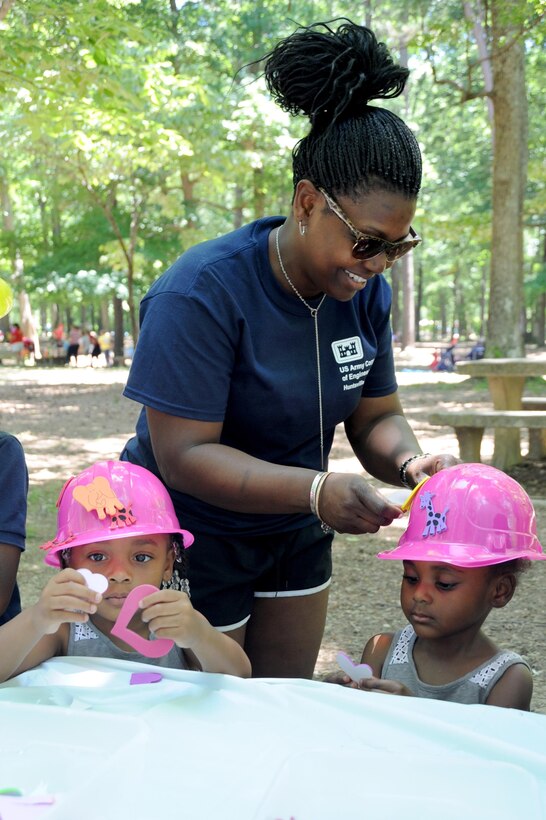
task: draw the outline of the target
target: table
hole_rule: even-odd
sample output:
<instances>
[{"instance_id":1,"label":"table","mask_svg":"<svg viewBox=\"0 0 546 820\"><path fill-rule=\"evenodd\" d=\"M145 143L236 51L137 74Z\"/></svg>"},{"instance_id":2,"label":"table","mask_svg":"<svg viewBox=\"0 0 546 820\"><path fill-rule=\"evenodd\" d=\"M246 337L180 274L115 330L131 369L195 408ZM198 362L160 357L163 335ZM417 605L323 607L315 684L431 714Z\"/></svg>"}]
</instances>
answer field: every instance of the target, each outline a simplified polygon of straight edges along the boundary
<instances>
[{"instance_id":1,"label":"table","mask_svg":"<svg viewBox=\"0 0 546 820\"><path fill-rule=\"evenodd\" d=\"M244 680L222 675L163 669L134 662L86 658L56 658L0 686L0 786L20 787L23 792L51 795L55 803L28 809L24 820L151 820L318 820L378 818L433 818L455 820L494 817L498 820L546 817L546 716L489 706L465 705L357 691L315 681L262 679ZM130 686L132 672L161 671L161 682ZM10 819L0 797L3 820Z\"/></svg>"},{"instance_id":2,"label":"table","mask_svg":"<svg viewBox=\"0 0 546 820\"><path fill-rule=\"evenodd\" d=\"M489 389L495 409L516 411L522 409L522 398L525 380L529 377L546 375L546 357L544 358L486 359L456 362L456 372L465 375L487 378ZM495 430L495 444L493 464L500 469L505 469L521 461L520 430L499 428Z\"/></svg>"}]
</instances>

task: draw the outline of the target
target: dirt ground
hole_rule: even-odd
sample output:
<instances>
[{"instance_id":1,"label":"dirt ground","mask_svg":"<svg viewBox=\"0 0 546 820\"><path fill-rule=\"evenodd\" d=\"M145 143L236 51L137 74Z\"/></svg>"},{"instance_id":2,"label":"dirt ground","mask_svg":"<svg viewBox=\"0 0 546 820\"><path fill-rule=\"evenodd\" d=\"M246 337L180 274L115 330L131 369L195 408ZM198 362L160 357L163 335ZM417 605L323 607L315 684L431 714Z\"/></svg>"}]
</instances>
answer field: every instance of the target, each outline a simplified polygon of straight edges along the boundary
<instances>
[{"instance_id":1,"label":"dirt ground","mask_svg":"<svg viewBox=\"0 0 546 820\"><path fill-rule=\"evenodd\" d=\"M22 557L19 578L24 607L34 602L52 570L46 567L36 547L55 534L55 501L65 479L100 458L117 457L126 439L131 435L140 408L120 395L127 376L127 368L0 367L0 429L16 434L25 448L31 483L27 550ZM340 649L358 660L366 639L379 631L392 630L405 624L398 600L401 571L398 562L379 562L374 556L379 550L396 545L406 521L396 523L374 536L336 536L334 547L334 569L327 626L316 670L316 678L335 668L335 655ZM546 714L546 622L545 565L539 561L522 578L514 599L506 609L492 611L485 629L499 645L522 653L530 662L534 675L533 710ZM410 360L401 360L398 376L404 407L425 451L458 453L456 440L447 428L431 428L425 419L432 408L447 408L463 401L469 407L491 404L486 386L455 374L434 374L425 370L412 369ZM535 503L541 543L546 547L546 462L524 462L513 474L525 487ZM335 441L329 469L361 472L340 430ZM492 456L492 435L485 433L481 456L486 463Z\"/></svg>"}]
</instances>

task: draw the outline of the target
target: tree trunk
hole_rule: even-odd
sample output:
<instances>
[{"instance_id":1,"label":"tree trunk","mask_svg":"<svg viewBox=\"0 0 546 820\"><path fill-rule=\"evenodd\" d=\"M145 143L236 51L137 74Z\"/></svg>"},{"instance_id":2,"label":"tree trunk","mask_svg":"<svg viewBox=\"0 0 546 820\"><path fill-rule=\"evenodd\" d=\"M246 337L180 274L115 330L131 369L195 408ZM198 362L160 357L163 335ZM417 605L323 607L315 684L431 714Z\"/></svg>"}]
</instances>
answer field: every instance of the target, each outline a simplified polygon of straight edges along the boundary
<instances>
[{"instance_id":1,"label":"tree trunk","mask_svg":"<svg viewBox=\"0 0 546 820\"><path fill-rule=\"evenodd\" d=\"M14 0L3 0L0 3L0 21L5 19L10 9L13 4Z\"/></svg>"},{"instance_id":2,"label":"tree trunk","mask_svg":"<svg viewBox=\"0 0 546 820\"><path fill-rule=\"evenodd\" d=\"M17 246L15 231L15 220L8 182L5 178L0 177L0 200L3 217L3 227L10 237L9 253L11 258L12 276L12 281L14 285L14 291L18 296L21 329L24 335L34 343L34 358L41 358L39 339L32 313L29 297L25 290L24 277L24 265Z\"/></svg>"},{"instance_id":3,"label":"tree trunk","mask_svg":"<svg viewBox=\"0 0 546 820\"><path fill-rule=\"evenodd\" d=\"M114 364L119 365L123 365L124 361L124 334L123 311L122 300L116 296L114 298L114 329L115 333L114 342Z\"/></svg>"},{"instance_id":4,"label":"tree trunk","mask_svg":"<svg viewBox=\"0 0 546 820\"><path fill-rule=\"evenodd\" d=\"M523 301L523 205L527 163L527 103L524 68L524 47L521 39L516 39L516 33L510 25L510 12L517 7L518 0L494 0L490 6L492 17L492 48L494 127L493 180L493 213L490 294L487 341L487 356L519 358L524 355L524 344L521 320Z\"/></svg>"},{"instance_id":5,"label":"tree trunk","mask_svg":"<svg viewBox=\"0 0 546 820\"><path fill-rule=\"evenodd\" d=\"M423 301L423 291L424 285L423 266L420 261L417 267L417 294L415 309L415 336L416 342L421 342L420 327L420 321L422 313Z\"/></svg>"},{"instance_id":6,"label":"tree trunk","mask_svg":"<svg viewBox=\"0 0 546 820\"><path fill-rule=\"evenodd\" d=\"M391 314L391 321L393 332L397 338L397 340L401 340L401 323L400 300L400 266L399 262L395 262L391 270L392 303Z\"/></svg>"},{"instance_id":7,"label":"tree trunk","mask_svg":"<svg viewBox=\"0 0 546 820\"><path fill-rule=\"evenodd\" d=\"M402 258L401 263L403 274L403 316L402 347L404 348L415 345L415 321L414 264L413 253L411 251Z\"/></svg>"},{"instance_id":8,"label":"tree trunk","mask_svg":"<svg viewBox=\"0 0 546 820\"><path fill-rule=\"evenodd\" d=\"M546 292L542 291L537 298L533 315L533 333L536 342L539 347L544 347L546 340ZM546 268L546 232L543 233L543 243L542 260Z\"/></svg>"},{"instance_id":9,"label":"tree trunk","mask_svg":"<svg viewBox=\"0 0 546 820\"><path fill-rule=\"evenodd\" d=\"M536 304L533 319L533 334L536 342L539 347L544 347L546 342L546 292L539 295Z\"/></svg>"},{"instance_id":10,"label":"tree trunk","mask_svg":"<svg viewBox=\"0 0 546 820\"><path fill-rule=\"evenodd\" d=\"M402 258L401 262L403 283L403 314L402 347L404 349L415 344L415 304L414 281L414 266L413 251ZM399 45L399 61L402 66L408 67L408 55L407 40L404 39ZM409 89L406 84L403 94L405 113L406 120L410 115L409 95Z\"/></svg>"},{"instance_id":11,"label":"tree trunk","mask_svg":"<svg viewBox=\"0 0 546 820\"><path fill-rule=\"evenodd\" d=\"M479 333L479 337L484 340L486 336L486 324L487 302L487 290L489 275L489 268L485 263L482 270L480 301L480 312Z\"/></svg>"}]
</instances>

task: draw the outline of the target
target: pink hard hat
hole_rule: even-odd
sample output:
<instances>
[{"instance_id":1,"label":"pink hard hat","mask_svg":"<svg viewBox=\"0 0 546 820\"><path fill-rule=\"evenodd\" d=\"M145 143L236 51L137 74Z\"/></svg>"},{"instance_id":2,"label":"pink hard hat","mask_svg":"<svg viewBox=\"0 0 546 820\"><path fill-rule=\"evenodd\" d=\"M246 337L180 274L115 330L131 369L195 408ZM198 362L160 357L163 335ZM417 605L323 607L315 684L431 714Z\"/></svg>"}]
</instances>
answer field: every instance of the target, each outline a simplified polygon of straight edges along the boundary
<instances>
[{"instance_id":1,"label":"pink hard hat","mask_svg":"<svg viewBox=\"0 0 546 820\"><path fill-rule=\"evenodd\" d=\"M390 560L399 560L443 562L462 567L479 567L502 563L518 558L537 560L546 559L537 537L535 512L529 496L517 482L498 469L479 463L466 463L457 465L440 471L419 485L411 506L408 526L395 549L378 553L378 558Z\"/></svg>"},{"instance_id":2,"label":"pink hard hat","mask_svg":"<svg viewBox=\"0 0 546 820\"><path fill-rule=\"evenodd\" d=\"M46 551L45 562L51 566L60 567L60 551L90 543L108 541L131 536L155 534L180 534L185 548L189 547L194 541L193 534L180 528L171 499L164 484L147 469L130 463L113 460L98 462L66 482L58 498L57 534L54 539L39 548Z\"/></svg>"}]
</instances>

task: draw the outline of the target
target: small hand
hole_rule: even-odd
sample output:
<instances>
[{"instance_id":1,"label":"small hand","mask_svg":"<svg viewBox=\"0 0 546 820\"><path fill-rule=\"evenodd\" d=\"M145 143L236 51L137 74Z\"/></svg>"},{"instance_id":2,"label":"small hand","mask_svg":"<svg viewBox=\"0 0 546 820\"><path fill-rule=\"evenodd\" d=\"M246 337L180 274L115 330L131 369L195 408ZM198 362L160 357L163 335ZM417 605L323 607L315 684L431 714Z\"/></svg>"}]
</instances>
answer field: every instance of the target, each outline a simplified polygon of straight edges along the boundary
<instances>
[{"instance_id":1,"label":"small hand","mask_svg":"<svg viewBox=\"0 0 546 820\"><path fill-rule=\"evenodd\" d=\"M205 619L194 609L186 593L173 590L160 590L144 597L141 602L143 622L147 624L150 631L158 638L167 638L173 641L181 648L190 649L201 640L205 624L209 626Z\"/></svg>"},{"instance_id":2,"label":"small hand","mask_svg":"<svg viewBox=\"0 0 546 820\"><path fill-rule=\"evenodd\" d=\"M374 676L361 680L358 684L358 688L367 691L375 691L383 693L404 696L413 696L413 692L403 684L395 680L383 679Z\"/></svg>"},{"instance_id":3,"label":"small hand","mask_svg":"<svg viewBox=\"0 0 546 820\"><path fill-rule=\"evenodd\" d=\"M350 688L359 688L357 684L345 673L340 671L336 671L328 674L323 678L323 682L336 684L344 686Z\"/></svg>"},{"instance_id":4,"label":"small hand","mask_svg":"<svg viewBox=\"0 0 546 820\"><path fill-rule=\"evenodd\" d=\"M87 621L90 614L94 614L97 610L97 604L102 600L102 595L87 586L83 577L77 570L68 568L63 570L51 578L44 589L38 601L33 608L33 616L42 634L54 634L62 623L68 622L75 623Z\"/></svg>"}]
</instances>

